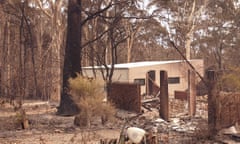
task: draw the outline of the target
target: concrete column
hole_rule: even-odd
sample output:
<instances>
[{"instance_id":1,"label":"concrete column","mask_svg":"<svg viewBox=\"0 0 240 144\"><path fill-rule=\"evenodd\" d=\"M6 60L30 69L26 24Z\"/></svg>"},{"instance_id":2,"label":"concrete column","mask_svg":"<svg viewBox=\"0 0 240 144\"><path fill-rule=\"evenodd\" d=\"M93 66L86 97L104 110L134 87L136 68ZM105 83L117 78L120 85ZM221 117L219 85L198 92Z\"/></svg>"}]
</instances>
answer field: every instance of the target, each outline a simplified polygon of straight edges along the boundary
<instances>
[{"instance_id":1,"label":"concrete column","mask_svg":"<svg viewBox=\"0 0 240 144\"><path fill-rule=\"evenodd\" d=\"M160 117L165 120L168 121L169 121L169 103L168 88L168 75L166 71L160 71Z\"/></svg>"},{"instance_id":2,"label":"concrete column","mask_svg":"<svg viewBox=\"0 0 240 144\"><path fill-rule=\"evenodd\" d=\"M216 75L215 71L211 70L212 71L207 71L208 85L208 126L209 132L211 135L215 135L217 131L216 128L216 122L217 118L216 115L216 93L217 95L216 86Z\"/></svg>"},{"instance_id":3,"label":"concrete column","mask_svg":"<svg viewBox=\"0 0 240 144\"><path fill-rule=\"evenodd\" d=\"M189 70L188 71L188 79L189 83L188 81L189 84L188 89L189 87L188 98L188 108L189 114L190 116L194 116L196 112L196 86L195 77L195 73L193 71Z\"/></svg>"}]
</instances>

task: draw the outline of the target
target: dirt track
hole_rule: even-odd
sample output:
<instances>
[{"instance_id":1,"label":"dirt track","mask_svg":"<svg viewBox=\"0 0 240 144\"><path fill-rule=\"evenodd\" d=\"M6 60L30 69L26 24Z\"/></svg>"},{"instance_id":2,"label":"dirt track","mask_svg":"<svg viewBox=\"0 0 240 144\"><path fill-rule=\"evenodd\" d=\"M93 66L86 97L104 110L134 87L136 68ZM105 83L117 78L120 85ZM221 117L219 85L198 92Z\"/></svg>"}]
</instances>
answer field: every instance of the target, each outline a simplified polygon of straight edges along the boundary
<instances>
[{"instance_id":1,"label":"dirt track","mask_svg":"<svg viewBox=\"0 0 240 144\"><path fill-rule=\"evenodd\" d=\"M29 129L24 130L18 125L16 125L16 113L10 105L6 104L0 108L0 143L3 144L61 144L88 143L99 143L99 139L110 138L117 138L119 135L119 129L111 129L105 128L101 126L97 126L92 129L81 129L73 125L74 117L63 117L55 115L56 111L56 105L51 105L45 102L32 102L24 105L29 121L30 125Z\"/></svg>"}]
</instances>

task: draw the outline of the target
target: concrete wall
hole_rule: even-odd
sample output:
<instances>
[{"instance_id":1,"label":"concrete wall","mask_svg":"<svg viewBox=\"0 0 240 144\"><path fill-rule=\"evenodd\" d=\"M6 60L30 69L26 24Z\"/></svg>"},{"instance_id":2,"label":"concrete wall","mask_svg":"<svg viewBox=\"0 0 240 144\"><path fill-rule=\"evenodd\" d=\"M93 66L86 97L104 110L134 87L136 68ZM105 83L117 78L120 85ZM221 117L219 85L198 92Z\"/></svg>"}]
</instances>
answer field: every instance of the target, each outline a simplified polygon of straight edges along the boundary
<instances>
[{"instance_id":1,"label":"concrete wall","mask_svg":"<svg viewBox=\"0 0 240 144\"><path fill-rule=\"evenodd\" d=\"M178 84L169 84L169 95L172 96L174 95L174 91L176 90L183 91L187 89L188 85L188 79L187 81L188 75L188 69L190 69L189 65L185 62L173 62L175 63L170 62L166 62L166 63L156 65L146 66L142 66L126 68L115 68L113 78L113 82L125 82L130 83L134 82L134 79L145 79L145 85L141 87L141 94L147 93L146 92L146 76L148 71L154 70L155 72L156 82L160 87L160 70L164 70L168 72L168 77L179 77L180 79L180 83ZM203 76L203 69L204 71L203 64L203 60L191 60L191 63L202 76ZM84 75L89 77L93 77L92 69L90 68L85 68L84 67L83 72ZM98 71L97 69L97 78L101 80L102 80L102 76L99 69ZM199 81L200 79L196 80Z\"/></svg>"},{"instance_id":2,"label":"concrete wall","mask_svg":"<svg viewBox=\"0 0 240 144\"><path fill-rule=\"evenodd\" d=\"M142 67L137 67L129 69L129 82L133 82L135 80L133 79L142 78L146 78L146 75L148 71L155 70L156 82L160 87L160 71L163 70L167 71L168 73L168 77L180 77L180 83L178 84L169 84L169 95L172 96L174 95L174 91L176 90L183 91L187 89L188 85L188 71L186 70L190 69L189 65L187 63L183 62L179 62L175 63L169 63L158 65ZM203 61L201 60L195 60L191 61L191 63L199 72L203 77L203 69L204 71L203 65ZM146 90L145 86L141 86L141 93L145 93ZM197 81L200 81L200 79L197 79Z\"/></svg>"},{"instance_id":3,"label":"concrete wall","mask_svg":"<svg viewBox=\"0 0 240 144\"><path fill-rule=\"evenodd\" d=\"M127 69L123 68L121 69L115 69L114 72L112 79L115 82L129 82L129 70L126 68ZM94 75L92 69L93 68L83 68L83 75L89 77L94 77ZM96 78L102 82L104 82L103 79L102 74L100 69L96 69L95 72L96 70Z\"/></svg>"}]
</instances>

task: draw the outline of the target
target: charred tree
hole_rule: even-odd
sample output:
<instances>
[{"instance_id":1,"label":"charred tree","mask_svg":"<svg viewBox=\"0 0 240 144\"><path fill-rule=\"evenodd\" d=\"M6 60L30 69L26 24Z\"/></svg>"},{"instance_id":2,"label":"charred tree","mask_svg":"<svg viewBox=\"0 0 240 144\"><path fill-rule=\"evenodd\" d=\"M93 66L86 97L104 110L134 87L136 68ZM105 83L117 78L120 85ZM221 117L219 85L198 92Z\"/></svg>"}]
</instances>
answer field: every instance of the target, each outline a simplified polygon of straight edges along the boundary
<instances>
[{"instance_id":1,"label":"charred tree","mask_svg":"<svg viewBox=\"0 0 240 144\"><path fill-rule=\"evenodd\" d=\"M71 98L69 91L70 90L68 80L70 78L74 78L77 76L77 72L81 74L81 0L69 0L68 7L68 15L67 38L65 52L64 58L63 79L61 94L60 106L59 106L58 110L58 114L61 115L73 115L78 114L79 110L77 106Z\"/></svg>"}]
</instances>

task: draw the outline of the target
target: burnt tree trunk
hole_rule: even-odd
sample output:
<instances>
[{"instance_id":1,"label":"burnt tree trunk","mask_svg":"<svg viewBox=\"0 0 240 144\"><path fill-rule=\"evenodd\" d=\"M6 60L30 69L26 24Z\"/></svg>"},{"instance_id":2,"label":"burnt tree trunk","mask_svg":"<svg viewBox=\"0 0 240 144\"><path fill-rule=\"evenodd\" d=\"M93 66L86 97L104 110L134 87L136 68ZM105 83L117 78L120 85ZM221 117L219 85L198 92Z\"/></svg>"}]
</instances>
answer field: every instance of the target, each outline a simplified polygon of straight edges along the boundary
<instances>
[{"instance_id":1,"label":"burnt tree trunk","mask_svg":"<svg viewBox=\"0 0 240 144\"><path fill-rule=\"evenodd\" d=\"M212 70L208 70L210 71L207 71L208 84L208 125L209 133L212 137L213 136L217 134L217 129L216 125L217 121L217 108L216 110L217 104L217 96L216 79L216 72Z\"/></svg>"},{"instance_id":2,"label":"burnt tree trunk","mask_svg":"<svg viewBox=\"0 0 240 144\"><path fill-rule=\"evenodd\" d=\"M67 34L67 38L65 52L64 58L63 79L61 94L60 106L59 106L58 110L58 114L61 115L74 115L80 112L77 106L71 98L71 96L69 92L69 86L68 79L70 78L74 78L77 76L77 72L81 74L81 0L69 0L68 7L68 19Z\"/></svg>"}]
</instances>

